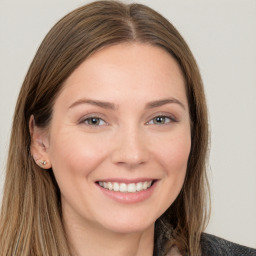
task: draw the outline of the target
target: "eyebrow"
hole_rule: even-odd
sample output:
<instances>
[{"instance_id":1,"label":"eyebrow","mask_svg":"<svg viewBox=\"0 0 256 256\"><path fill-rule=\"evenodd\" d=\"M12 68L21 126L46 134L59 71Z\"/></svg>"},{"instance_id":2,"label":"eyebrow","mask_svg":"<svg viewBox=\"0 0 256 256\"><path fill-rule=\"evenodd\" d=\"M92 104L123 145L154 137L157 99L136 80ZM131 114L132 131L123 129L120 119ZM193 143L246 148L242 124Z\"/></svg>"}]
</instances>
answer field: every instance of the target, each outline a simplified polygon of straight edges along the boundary
<instances>
[{"instance_id":1,"label":"eyebrow","mask_svg":"<svg viewBox=\"0 0 256 256\"><path fill-rule=\"evenodd\" d=\"M76 106L83 104L88 104L100 107L101 108L113 110L117 110L118 108L118 106L112 103L108 102L90 99L79 99L70 105L69 108L70 109ZM175 98L166 98L168 99L163 99L150 102L147 103L145 108L148 109L150 109L162 106L168 104L172 104L174 103L179 105L185 110L186 110L185 106L182 102Z\"/></svg>"},{"instance_id":2,"label":"eyebrow","mask_svg":"<svg viewBox=\"0 0 256 256\"><path fill-rule=\"evenodd\" d=\"M90 99L79 99L69 106L69 109L82 104L88 104L97 106L103 108L107 109L116 110L117 108L117 106L115 104L108 102L96 100Z\"/></svg>"},{"instance_id":3,"label":"eyebrow","mask_svg":"<svg viewBox=\"0 0 256 256\"><path fill-rule=\"evenodd\" d=\"M179 105L185 110L186 110L185 106L182 102L175 98L166 98L168 99L163 99L155 101L154 101L147 103L146 108L150 108L149 109L162 106L167 104L171 104L174 103Z\"/></svg>"}]
</instances>

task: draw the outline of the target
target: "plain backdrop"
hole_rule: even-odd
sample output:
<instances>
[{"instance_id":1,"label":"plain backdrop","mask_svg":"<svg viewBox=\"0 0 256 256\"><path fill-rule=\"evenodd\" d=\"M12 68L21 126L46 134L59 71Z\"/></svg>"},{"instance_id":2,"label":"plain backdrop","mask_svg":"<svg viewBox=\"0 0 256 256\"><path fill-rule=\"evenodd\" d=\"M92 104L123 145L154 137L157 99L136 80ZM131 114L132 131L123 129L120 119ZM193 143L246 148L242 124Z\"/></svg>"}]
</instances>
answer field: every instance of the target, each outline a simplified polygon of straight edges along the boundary
<instances>
[{"instance_id":1,"label":"plain backdrop","mask_svg":"<svg viewBox=\"0 0 256 256\"><path fill-rule=\"evenodd\" d=\"M209 164L209 174L212 198L212 215L207 231L232 241L252 247L256 247L256 74L256 0L140 0L136 2L147 4L155 9L169 19L185 38L196 58L200 68L205 87L209 110L211 135L211 150ZM73 9L90 2L79 0L0 0L0 134L0 192L3 186L4 170L13 113L18 93L29 65L40 43L50 28L64 15ZM123 1L128 3L132 1Z\"/></svg>"}]
</instances>

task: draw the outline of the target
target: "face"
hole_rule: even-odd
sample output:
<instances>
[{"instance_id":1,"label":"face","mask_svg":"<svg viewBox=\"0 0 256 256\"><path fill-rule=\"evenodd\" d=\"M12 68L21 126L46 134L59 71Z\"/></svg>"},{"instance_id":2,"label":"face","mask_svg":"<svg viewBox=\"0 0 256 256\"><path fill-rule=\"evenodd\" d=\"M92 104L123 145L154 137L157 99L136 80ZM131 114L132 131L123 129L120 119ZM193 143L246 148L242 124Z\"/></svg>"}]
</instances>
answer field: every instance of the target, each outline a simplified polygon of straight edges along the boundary
<instances>
[{"instance_id":1,"label":"face","mask_svg":"<svg viewBox=\"0 0 256 256\"><path fill-rule=\"evenodd\" d=\"M46 156L52 164L53 171L61 192L63 214L66 220L70 219L82 225L92 225L108 230L125 233L145 230L154 224L156 220L173 202L181 190L186 172L188 158L191 146L189 112L183 76L175 60L163 50L154 46L133 43L112 46L99 51L83 62L70 76L65 82L62 90L55 103L53 110L53 117L48 131L46 147Z\"/></svg>"}]
</instances>

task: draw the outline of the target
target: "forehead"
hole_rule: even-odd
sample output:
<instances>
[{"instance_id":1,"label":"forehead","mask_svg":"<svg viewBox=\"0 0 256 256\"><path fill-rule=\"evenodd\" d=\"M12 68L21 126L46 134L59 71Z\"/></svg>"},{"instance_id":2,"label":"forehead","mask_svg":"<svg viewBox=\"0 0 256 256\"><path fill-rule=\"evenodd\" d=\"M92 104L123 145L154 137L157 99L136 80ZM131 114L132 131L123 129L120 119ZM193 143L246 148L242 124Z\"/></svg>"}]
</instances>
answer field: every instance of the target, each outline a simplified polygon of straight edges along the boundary
<instances>
[{"instance_id":1,"label":"forehead","mask_svg":"<svg viewBox=\"0 0 256 256\"><path fill-rule=\"evenodd\" d=\"M132 98L136 95L141 98L154 97L164 97L167 93L186 101L185 84L182 72L179 66L174 58L162 48L148 44L134 43L124 43L119 45L110 46L100 50L89 57L71 74L65 82L62 92L60 96L69 98L78 97L82 94L87 97L96 96L105 100L106 97L114 99L116 94L123 93L128 100L130 95Z\"/></svg>"}]
</instances>

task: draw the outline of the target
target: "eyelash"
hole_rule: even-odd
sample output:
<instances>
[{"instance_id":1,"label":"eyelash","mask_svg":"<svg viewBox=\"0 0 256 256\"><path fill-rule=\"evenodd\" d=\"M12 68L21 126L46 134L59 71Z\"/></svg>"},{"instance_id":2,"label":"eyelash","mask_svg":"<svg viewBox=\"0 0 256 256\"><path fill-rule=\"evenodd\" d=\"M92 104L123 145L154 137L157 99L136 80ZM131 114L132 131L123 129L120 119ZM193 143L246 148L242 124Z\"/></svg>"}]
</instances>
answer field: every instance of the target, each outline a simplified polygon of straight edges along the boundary
<instances>
[{"instance_id":1,"label":"eyelash","mask_svg":"<svg viewBox=\"0 0 256 256\"><path fill-rule=\"evenodd\" d=\"M101 117L96 116L93 116L89 117L83 119L78 123L89 125L87 126L97 127L107 124ZM104 124L97 124L89 123L87 122L91 121L94 120L101 122L104 122Z\"/></svg>"},{"instance_id":2,"label":"eyelash","mask_svg":"<svg viewBox=\"0 0 256 256\"><path fill-rule=\"evenodd\" d=\"M173 116L165 114L159 114L161 115L157 115L154 117L148 122L146 123L152 125L154 124L157 125L168 125L170 123L177 122L176 118L173 117ZM169 121L168 122L160 123L154 123L154 120L158 119L156 118L164 118L164 120L169 119ZM151 123L152 121L153 123Z\"/></svg>"},{"instance_id":3,"label":"eyelash","mask_svg":"<svg viewBox=\"0 0 256 256\"><path fill-rule=\"evenodd\" d=\"M166 114L158 114L152 118L145 124L150 125L169 125L167 124L178 122L176 118L170 115ZM104 125L108 125L102 118L96 115L92 115L94 116L87 117L78 122L81 124L85 124L92 127L99 127ZM158 118L164 118L164 123L158 123L153 121L157 119ZM96 124L92 123L88 123L91 122L89 121L96 122ZM167 123L166 120L166 119L168 119Z\"/></svg>"}]
</instances>

